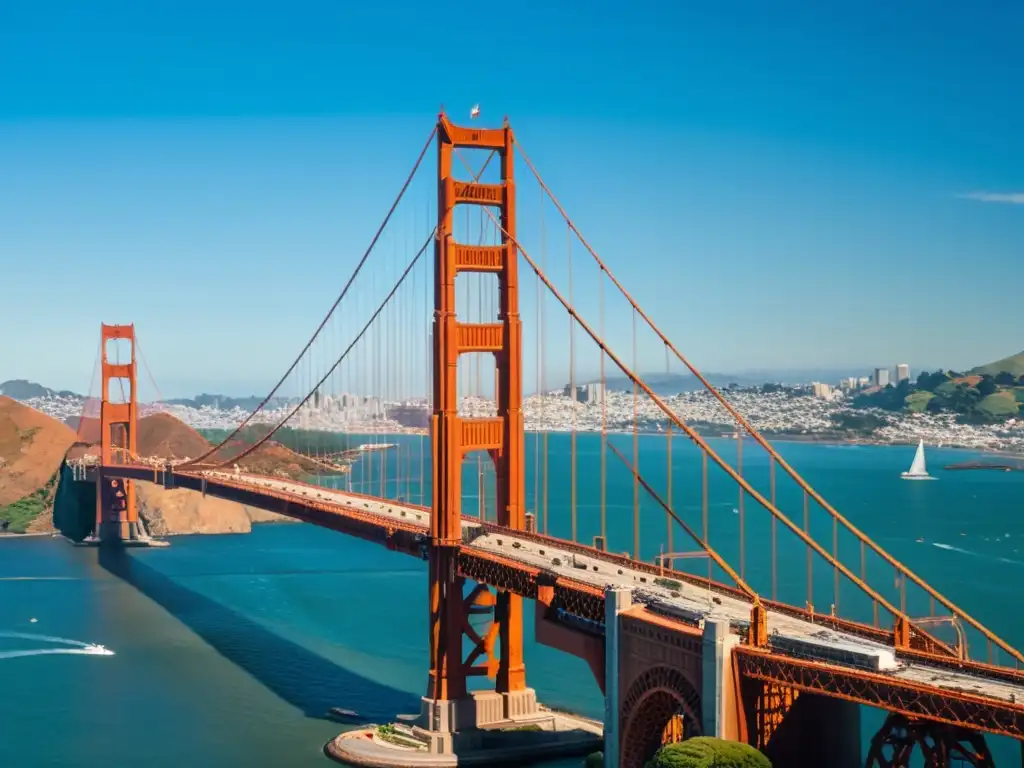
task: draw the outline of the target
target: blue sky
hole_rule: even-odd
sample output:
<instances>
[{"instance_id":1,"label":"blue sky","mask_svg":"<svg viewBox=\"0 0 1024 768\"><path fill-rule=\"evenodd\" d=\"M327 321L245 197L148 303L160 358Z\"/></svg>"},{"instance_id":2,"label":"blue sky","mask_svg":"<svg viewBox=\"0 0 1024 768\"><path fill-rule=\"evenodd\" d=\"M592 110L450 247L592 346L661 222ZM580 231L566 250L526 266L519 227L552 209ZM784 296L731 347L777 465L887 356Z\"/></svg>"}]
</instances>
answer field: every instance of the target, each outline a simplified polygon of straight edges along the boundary
<instances>
[{"instance_id":1,"label":"blue sky","mask_svg":"<svg viewBox=\"0 0 1024 768\"><path fill-rule=\"evenodd\" d=\"M443 102L456 119L480 102L484 122L509 115L525 147L587 236L645 308L696 363L706 370L894 365L965 367L1024 349L1021 277L1024 266L1024 45L1024 9L1012 3L885 3L631 2L554 3L525 0L504 10L464 2L375 4L326 1L219 3L39 0L0 7L0 263L3 286L0 379L23 377L61 388L88 389L100 321L137 323L143 350L166 396L206 391L246 394L261 390L287 365L337 293L391 201ZM661 368L664 358L644 347L638 367ZM594 312L594 296L582 296L581 310ZM424 225L411 213L395 226Z\"/></svg>"}]
</instances>

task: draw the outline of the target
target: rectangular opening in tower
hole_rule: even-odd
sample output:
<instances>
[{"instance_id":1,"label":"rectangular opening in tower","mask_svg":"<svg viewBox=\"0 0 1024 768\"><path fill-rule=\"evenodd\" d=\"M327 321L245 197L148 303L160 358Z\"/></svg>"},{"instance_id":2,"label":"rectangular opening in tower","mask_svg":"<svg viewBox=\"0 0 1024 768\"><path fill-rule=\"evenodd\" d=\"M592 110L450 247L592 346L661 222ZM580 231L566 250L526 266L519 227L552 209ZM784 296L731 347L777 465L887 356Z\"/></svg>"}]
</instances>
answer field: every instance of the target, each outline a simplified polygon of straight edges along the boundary
<instances>
[{"instance_id":1,"label":"rectangular opening in tower","mask_svg":"<svg viewBox=\"0 0 1024 768\"><path fill-rule=\"evenodd\" d=\"M461 515L482 519L489 522L496 522L496 479L494 462L486 450L468 451L463 458L461 477Z\"/></svg>"},{"instance_id":2,"label":"rectangular opening in tower","mask_svg":"<svg viewBox=\"0 0 1024 768\"><path fill-rule=\"evenodd\" d=\"M473 352L459 355L457 373L458 413L462 419L490 419L497 416L497 369L495 355L491 352Z\"/></svg>"},{"instance_id":3,"label":"rectangular opening in tower","mask_svg":"<svg viewBox=\"0 0 1024 768\"><path fill-rule=\"evenodd\" d=\"M499 322L500 306L500 281L497 273L480 273L463 271L457 274L455 281L456 302L456 318L459 323L490 324Z\"/></svg>"},{"instance_id":4,"label":"rectangular opening in tower","mask_svg":"<svg viewBox=\"0 0 1024 768\"><path fill-rule=\"evenodd\" d=\"M123 404L131 402L132 397L131 384L131 380L126 377L111 377L108 381L107 392L105 393L107 402L114 404Z\"/></svg>"},{"instance_id":5,"label":"rectangular opening in tower","mask_svg":"<svg viewBox=\"0 0 1024 768\"><path fill-rule=\"evenodd\" d=\"M502 161L501 154L494 150L469 147L459 147L454 151L452 161L452 177L457 183L474 182L485 185L496 185L502 182Z\"/></svg>"},{"instance_id":6,"label":"rectangular opening in tower","mask_svg":"<svg viewBox=\"0 0 1024 768\"><path fill-rule=\"evenodd\" d=\"M133 355L132 340L124 338L109 338L105 340L104 349L104 359L108 364L123 365L131 363L133 359Z\"/></svg>"}]
</instances>

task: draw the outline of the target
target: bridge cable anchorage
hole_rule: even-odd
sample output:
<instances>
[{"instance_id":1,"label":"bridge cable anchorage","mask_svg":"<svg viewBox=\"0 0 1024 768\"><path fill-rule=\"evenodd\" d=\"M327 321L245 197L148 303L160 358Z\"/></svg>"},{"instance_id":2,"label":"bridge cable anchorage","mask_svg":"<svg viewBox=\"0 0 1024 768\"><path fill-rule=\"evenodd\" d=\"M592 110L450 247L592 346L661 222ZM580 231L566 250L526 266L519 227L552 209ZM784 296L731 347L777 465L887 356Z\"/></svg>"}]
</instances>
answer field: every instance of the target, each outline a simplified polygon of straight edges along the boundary
<instances>
[{"instance_id":1,"label":"bridge cable anchorage","mask_svg":"<svg viewBox=\"0 0 1024 768\"><path fill-rule=\"evenodd\" d=\"M665 345L722 405L738 423L768 454L771 460L776 463L820 506L859 540L926 592L931 597L972 626L989 640L1020 662L1024 662L1024 655L1004 641L932 587L925 581L882 548L824 499L774 448L678 349L645 312L610 270L579 230L541 176L518 140L514 138L514 142L527 165L544 191L598 265L641 317Z\"/></svg>"},{"instance_id":2,"label":"bridge cable anchorage","mask_svg":"<svg viewBox=\"0 0 1024 768\"><path fill-rule=\"evenodd\" d=\"M630 471L634 478L663 509L667 514L671 516L694 541L699 546L708 554L710 558L730 576L740 590L753 600L758 600L756 593L736 571L705 541L700 538L662 498L641 475L638 470L613 444L609 443L608 448Z\"/></svg>"},{"instance_id":3,"label":"bridge cable anchorage","mask_svg":"<svg viewBox=\"0 0 1024 768\"><path fill-rule=\"evenodd\" d=\"M436 232L436 227L409 263L397 281L360 331L327 372L298 404L266 434L235 456L213 465L217 468L221 468L228 464L236 462L250 455L269 440L312 398L319 388L341 364L370 328L397 292L409 274L432 243Z\"/></svg>"},{"instance_id":4,"label":"bridge cable anchorage","mask_svg":"<svg viewBox=\"0 0 1024 768\"><path fill-rule=\"evenodd\" d=\"M420 167L425 156L433 141L437 131L436 125L430 133L413 166L388 212L342 290L313 334L289 368L269 393L237 427L217 445L197 457L179 466L185 467L194 466L215 454L232 441L271 400L301 361L345 297L368 259Z\"/></svg>"},{"instance_id":5,"label":"bridge cable anchorage","mask_svg":"<svg viewBox=\"0 0 1024 768\"><path fill-rule=\"evenodd\" d=\"M909 621L907 616L872 587L858 577L843 564L834 560L830 554L780 510L775 507L728 463L724 461L696 431L680 419L676 413L632 370L616 355L558 290L521 244L498 224L504 235L514 244L529 265L545 284L555 298L593 340L634 384L644 391L654 404L723 470L762 506L781 521L806 544L828 563L836 567L854 584L874 599L895 617L900 617ZM912 624L917 633L951 656L957 656L955 651L924 630ZM1024 657L1008 645L1003 644L1009 652L1024 661ZM456 147L456 152L465 165L465 159ZM497 223L493 214L488 209L488 214ZM752 427L748 430L753 435L757 434ZM605 266L604 270L614 280ZM633 304L638 313L643 313Z\"/></svg>"}]
</instances>

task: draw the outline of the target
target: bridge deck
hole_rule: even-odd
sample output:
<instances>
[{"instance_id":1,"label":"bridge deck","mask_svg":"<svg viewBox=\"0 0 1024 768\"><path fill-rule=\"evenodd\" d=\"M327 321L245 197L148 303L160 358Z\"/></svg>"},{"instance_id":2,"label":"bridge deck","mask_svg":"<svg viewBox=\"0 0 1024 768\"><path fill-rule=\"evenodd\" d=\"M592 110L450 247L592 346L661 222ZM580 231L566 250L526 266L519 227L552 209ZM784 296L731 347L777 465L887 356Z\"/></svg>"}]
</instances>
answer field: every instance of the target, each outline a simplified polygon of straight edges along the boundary
<instances>
[{"instance_id":1,"label":"bridge deck","mask_svg":"<svg viewBox=\"0 0 1024 768\"><path fill-rule=\"evenodd\" d=\"M743 649L740 668L749 676L891 709L1024 738L1024 678L1006 670L960 664L955 660L929 662L895 653L892 646L768 608L769 651ZM500 529L466 518L463 523L465 551L513 564L533 574L544 573L590 587L595 594L611 585L632 589L638 602L657 605L659 614L692 629L706 619L723 619L740 632L750 624L750 601L719 590L712 591L684 581L676 590L656 584L650 568L631 567L620 558L592 550L582 555L574 544ZM202 480L208 494L225 495L225 488L242 487L263 495L268 510L282 512L282 498L298 505L328 505L338 517L355 515L382 528L429 533L429 509L286 480L226 472L176 474L176 478ZM150 481L155 477L151 468L107 468ZM296 511L292 516L302 519L310 518Z\"/></svg>"}]
</instances>

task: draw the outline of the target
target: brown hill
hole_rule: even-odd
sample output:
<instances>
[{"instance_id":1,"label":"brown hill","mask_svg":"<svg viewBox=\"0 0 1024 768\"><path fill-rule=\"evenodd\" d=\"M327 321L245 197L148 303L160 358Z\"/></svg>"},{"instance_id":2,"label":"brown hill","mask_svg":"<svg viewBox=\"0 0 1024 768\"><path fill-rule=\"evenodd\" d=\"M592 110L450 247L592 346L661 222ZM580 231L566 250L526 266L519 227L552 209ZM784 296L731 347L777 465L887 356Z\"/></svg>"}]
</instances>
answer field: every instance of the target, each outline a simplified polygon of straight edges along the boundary
<instances>
[{"instance_id":1,"label":"brown hill","mask_svg":"<svg viewBox=\"0 0 1024 768\"><path fill-rule=\"evenodd\" d=\"M281 444L271 440L262 445L239 462L240 469L256 474L272 476L285 476L296 479L323 471L323 467ZM219 460L228 459L244 450L245 446L241 444L228 445L215 456Z\"/></svg>"},{"instance_id":2,"label":"brown hill","mask_svg":"<svg viewBox=\"0 0 1024 768\"><path fill-rule=\"evenodd\" d=\"M0 506L11 504L43 488L58 470L65 454L76 438L75 432L66 425L30 407L4 396L0 396Z\"/></svg>"},{"instance_id":3,"label":"brown hill","mask_svg":"<svg viewBox=\"0 0 1024 768\"><path fill-rule=\"evenodd\" d=\"M138 453L143 456L170 459L196 458L211 448L210 443L195 430L169 413L157 413L143 418L139 422L139 433L137 441Z\"/></svg>"},{"instance_id":4,"label":"brown hill","mask_svg":"<svg viewBox=\"0 0 1024 768\"><path fill-rule=\"evenodd\" d=\"M213 446L198 432L169 413L155 413L139 420L137 444L138 452L143 457L170 459L198 458ZM322 470L321 466L271 439L239 463L242 469L254 473L275 476L286 476L296 479ZM83 419L78 432L80 443L94 444L99 442L99 419ZM226 460L242 452L246 446L238 441L227 446L210 460L219 461ZM76 447L75 454L87 451L84 447ZM88 452L99 453L94 449Z\"/></svg>"}]
</instances>

